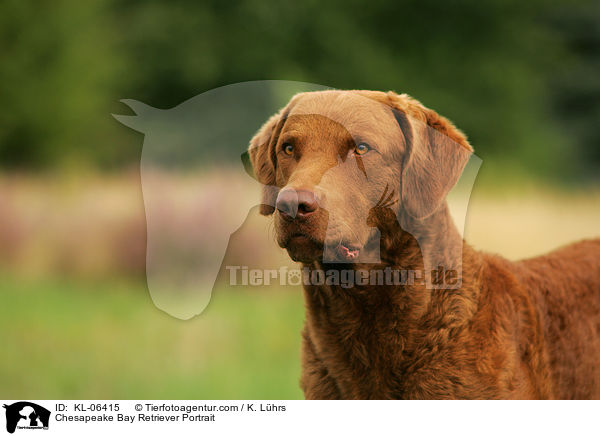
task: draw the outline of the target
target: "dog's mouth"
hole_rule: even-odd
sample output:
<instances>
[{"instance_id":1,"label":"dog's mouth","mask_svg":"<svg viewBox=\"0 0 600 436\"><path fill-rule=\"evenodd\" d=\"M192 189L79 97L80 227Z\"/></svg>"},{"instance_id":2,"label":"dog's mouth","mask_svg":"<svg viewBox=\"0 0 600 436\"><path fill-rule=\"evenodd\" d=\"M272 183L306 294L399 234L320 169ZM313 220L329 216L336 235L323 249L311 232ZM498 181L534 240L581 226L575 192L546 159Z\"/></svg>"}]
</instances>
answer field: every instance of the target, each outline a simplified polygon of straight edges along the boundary
<instances>
[{"instance_id":1,"label":"dog's mouth","mask_svg":"<svg viewBox=\"0 0 600 436\"><path fill-rule=\"evenodd\" d=\"M290 245L297 244L309 243L317 245L323 245L323 243L319 241L315 238L309 234L304 233L300 232L292 233L288 238L284 248L286 248Z\"/></svg>"},{"instance_id":2,"label":"dog's mouth","mask_svg":"<svg viewBox=\"0 0 600 436\"><path fill-rule=\"evenodd\" d=\"M282 245L288 252L293 260L308 263L313 261L336 262L353 262L357 260L361 251L361 247L357 244L351 243L347 241L324 242L307 233L295 232L289 236Z\"/></svg>"},{"instance_id":3,"label":"dog's mouth","mask_svg":"<svg viewBox=\"0 0 600 436\"><path fill-rule=\"evenodd\" d=\"M292 260L304 263L310 263L318 259L322 256L323 248L323 243L318 241L312 236L308 234L299 232L295 232L285 239L280 245L286 249Z\"/></svg>"}]
</instances>

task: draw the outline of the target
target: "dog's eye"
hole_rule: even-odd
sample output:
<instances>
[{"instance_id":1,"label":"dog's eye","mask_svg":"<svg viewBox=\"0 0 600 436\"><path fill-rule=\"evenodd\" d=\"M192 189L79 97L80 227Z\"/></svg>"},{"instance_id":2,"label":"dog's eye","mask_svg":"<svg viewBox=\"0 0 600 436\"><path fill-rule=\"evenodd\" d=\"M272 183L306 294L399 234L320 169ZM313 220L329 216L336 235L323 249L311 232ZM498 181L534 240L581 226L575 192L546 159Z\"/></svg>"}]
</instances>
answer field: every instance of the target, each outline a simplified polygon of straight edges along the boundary
<instances>
[{"instance_id":1,"label":"dog's eye","mask_svg":"<svg viewBox=\"0 0 600 436\"><path fill-rule=\"evenodd\" d=\"M293 145L292 145L288 143L284 143L283 146L283 150L286 154L291 156L293 153L294 149Z\"/></svg>"},{"instance_id":2,"label":"dog's eye","mask_svg":"<svg viewBox=\"0 0 600 436\"><path fill-rule=\"evenodd\" d=\"M371 149L369 145L365 143L361 143L357 145L354 150L354 153L358 155L363 155L365 154Z\"/></svg>"}]
</instances>

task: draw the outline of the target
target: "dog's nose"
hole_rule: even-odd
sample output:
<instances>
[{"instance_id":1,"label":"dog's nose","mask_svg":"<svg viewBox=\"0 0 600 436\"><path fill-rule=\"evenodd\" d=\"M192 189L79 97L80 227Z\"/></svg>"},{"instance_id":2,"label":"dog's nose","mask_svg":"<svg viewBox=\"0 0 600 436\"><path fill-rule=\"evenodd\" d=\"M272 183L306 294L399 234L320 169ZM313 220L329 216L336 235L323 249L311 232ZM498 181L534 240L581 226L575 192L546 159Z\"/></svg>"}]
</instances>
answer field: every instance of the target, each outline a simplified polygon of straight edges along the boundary
<instances>
[{"instance_id":1,"label":"dog's nose","mask_svg":"<svg viewBox=\"0 0 600 436\"><path fill-rule=\"evenodd\" d=\"M284 188L279 192L276 203L276 206L284 218L302 220L318 210L318 204L316 196L314 192L310 190L302 189L296 190L292 188Z\"/></svg>"}]
</instances>

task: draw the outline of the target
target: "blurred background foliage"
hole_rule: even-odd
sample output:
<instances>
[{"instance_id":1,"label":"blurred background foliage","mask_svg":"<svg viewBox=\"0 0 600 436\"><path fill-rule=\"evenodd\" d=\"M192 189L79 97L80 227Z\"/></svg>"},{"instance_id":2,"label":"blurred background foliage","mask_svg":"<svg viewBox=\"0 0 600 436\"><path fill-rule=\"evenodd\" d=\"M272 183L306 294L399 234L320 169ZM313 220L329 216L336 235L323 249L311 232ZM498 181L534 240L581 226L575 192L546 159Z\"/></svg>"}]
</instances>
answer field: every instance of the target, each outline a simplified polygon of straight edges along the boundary
<instances>
[{"instance_id":1,"label":"blurred background foliage","mask_svg":"<svg viewBox=\"0 0 600 436\"><path fill-rule=\"evenodd\" d=\"M600 113L600 3L591 0L531 1L502 0L441 2L432 0L383 1L275 2L244 0L235 2L176 0L171 2L130 0L40 1L5 0L0 7L0 98L4 106L0 119L0 164L6 169L33 169L83 165L105 169L117 169L138 162L141 145L140 136L121 127L108 114L125 112L118 100L131 97L158 108L169 108L210 89L239 81L274 79L303 81L339 88L361 88L407 92L448 117L467 133L479 156L500 175L506 172L563 181L584 181L597 177L600 160L600 135L597 124Z\"/></svg>"},{"instance_id":2,"label":"blurred background foliage","mask_svg":"<svg viewBox=\"0 0 600 436\"><path fill-rule=\"evenodd\" d=\"M216 284L210 304L200 316L185 322L170 317L153 306L145 281L146 225L139 170L142 135L119 124L110 114L132 113L118 100L128 97L165 110L214 88L238 82L271 79L307 82L337 88L360 88L406 92L449 118L467 133L483 164L470 200L465 236L477 248L498 252L512 259L535 255L582 237L597 237L600 214L599 168L600 164L600 2L590 0L502 0L306 1L299 2L155 0L3 0L0 4L0 208L0 339L4 350L0 364L0 398L231 398L282 399L303 397L298 386L300 335L303 313L301 290L294 287L269 289L230 287L225 279ZM258 199L258 188L242 170L233 147L230 156L240 168L216 168L171 181L174 197L165 215L181 233L198 231L197 224L187 218L195 203L179 200L193 194L196 187L229 186L235 176L249 187L234 195ZM290 260L274 243L268 220L254 212L232 238L224 264L276 269Z\"/></svg>"}]
</instances>

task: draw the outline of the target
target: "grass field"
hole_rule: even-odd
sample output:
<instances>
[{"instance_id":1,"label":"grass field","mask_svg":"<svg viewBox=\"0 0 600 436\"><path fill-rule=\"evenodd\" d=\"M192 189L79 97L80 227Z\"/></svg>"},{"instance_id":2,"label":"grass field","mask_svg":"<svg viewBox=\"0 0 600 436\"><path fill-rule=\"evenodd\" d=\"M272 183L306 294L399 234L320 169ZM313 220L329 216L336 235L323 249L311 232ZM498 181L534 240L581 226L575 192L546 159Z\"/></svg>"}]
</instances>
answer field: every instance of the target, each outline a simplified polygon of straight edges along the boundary
<instances>
[{"instance_id":1,"label":"grass field","mask_svg":"<svg viewBox=\"0 0 600 436\"><path fill-rule=\"evenodd\" d=\"M140 399L147 398L186 399L289 399L302 398L298 384L300 335L303 311L300 292L286 290L281 292L217 291L204 313L190 321L180 321L165 314L154 306L143 285L128 283L91 284L60 282L29 282L8 279L1 282L0 330L2 334L2 358L0 362L0 398L66 399Z\"/></svg>"}]
</instances>

